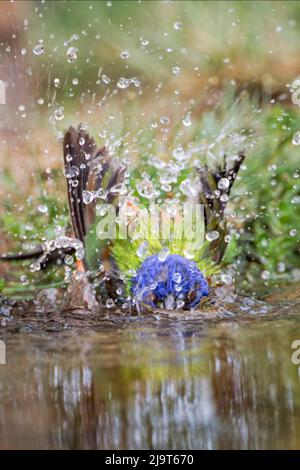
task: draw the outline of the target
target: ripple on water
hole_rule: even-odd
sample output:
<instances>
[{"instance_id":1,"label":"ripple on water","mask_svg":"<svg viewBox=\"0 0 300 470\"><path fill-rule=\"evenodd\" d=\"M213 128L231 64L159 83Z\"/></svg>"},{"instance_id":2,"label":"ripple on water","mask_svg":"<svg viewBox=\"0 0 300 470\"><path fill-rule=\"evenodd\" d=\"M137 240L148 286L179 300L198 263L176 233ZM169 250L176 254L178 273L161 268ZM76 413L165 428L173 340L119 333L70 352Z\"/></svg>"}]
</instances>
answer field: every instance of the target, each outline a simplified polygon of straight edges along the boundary
<instances>
[{"instance_id":1,"label":"ripple on water","mask_svg":"<svg viewBox=\"0 0 300 470\"><path fill-rule=\"evenodd\" d=\"M280 296L278 292L270 294L265 300L259 300L254 298L235 294L232 290L219 288L207 302L202 305L201 309L190 311L180 310L146 309L137 315L131 311L118 310L113 308L102 307L92 312L78 308L67 308L66 297L62 290L53 288L40 291L34 302L17 302L0 297L0 320L4 320L0 324L2 334L21 331L34 331L42 333L46 331L58 331L74 329L94 329L98 331L102 329L121 327L128 324L135 323L145 326L159 323L161 328L162 322L180 322L181 326L185 322L196 322L196 324L223 321L247 321L267 318L271 320L299 313L300 298L296 287L281 290Z\"/></svg>"}]
</instances>

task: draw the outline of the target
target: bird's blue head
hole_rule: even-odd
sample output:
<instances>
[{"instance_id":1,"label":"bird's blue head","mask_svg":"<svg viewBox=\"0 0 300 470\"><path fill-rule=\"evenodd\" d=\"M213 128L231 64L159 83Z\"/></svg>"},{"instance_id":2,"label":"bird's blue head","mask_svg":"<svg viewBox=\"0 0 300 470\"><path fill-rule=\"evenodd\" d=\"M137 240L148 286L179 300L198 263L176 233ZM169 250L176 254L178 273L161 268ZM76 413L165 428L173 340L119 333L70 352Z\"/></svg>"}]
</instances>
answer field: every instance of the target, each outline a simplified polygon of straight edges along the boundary
<instances>
[{"instance_id":1,"label":"bird's blue head","mask_svg":"<svg viewBox=\"0 0 300 470\"><path fill-rule=\"evenodd\" d=\"M166 301L171 308L173 303L179 305L186 309L190 309L196 307L204 296L208 296L209 290L207 281L195 262L186 259L179 255L171 254L162 262L157 255L150 256L144 260L136 274L131 280L131 285L132 293L137 300L145 303L153 307L157 307L161 305L166 306Z\"/></svg>"}]
</instances>

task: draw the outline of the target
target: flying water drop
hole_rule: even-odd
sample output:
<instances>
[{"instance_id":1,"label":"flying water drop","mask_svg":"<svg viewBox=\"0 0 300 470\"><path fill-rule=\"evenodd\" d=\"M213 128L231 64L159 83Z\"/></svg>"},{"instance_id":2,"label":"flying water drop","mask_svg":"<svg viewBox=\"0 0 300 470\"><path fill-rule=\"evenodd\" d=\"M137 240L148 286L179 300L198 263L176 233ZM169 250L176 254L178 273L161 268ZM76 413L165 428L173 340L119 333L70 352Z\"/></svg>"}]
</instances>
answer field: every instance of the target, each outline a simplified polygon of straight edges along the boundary
<instances>
[{"instance_id":1,"label":"flying water drop","mask_svg":"<svg viewBox=\"0 0 300 470\"><path fill-rule=\"evenodd\" d=\"M60 107L54 110L54 116L57 121L59 121L63 119L64 117L64 107Z\"/></svg>"},{"instance_id":2,"label":"flying water drop","mask_svg":"<svg viewBox=\"0 0 300 470\"><path fill-rule=\"evenodd\" d=\"M298 131L294 133L293 136L292 143L297 146L300 145L300 131Z\"/></svg>"},{"instance_id":3,"label":"flying water drop","mask_svg":"<svg viewBox=\"0 0 300 470\"><path fill-rule=\"evenodd\" d=\"M144 257L146 254L148 250L148 245L149 245L147 241L143 241L139 246L136 252L137 255L140 259Z\"/></svg>"},{"instance_id":4,"label":"flying water drop","mask_svg":"<svg viewBox=\"0 0 300 470\"><path fill-rule=\"evenodd\" d=\"M120 53L120 57L123 59L128 59L130 56L130 54L128 50L125 50Z\"/></svg>"},{"instance_id":5,"label":"flying water drop","mask_svg":"<svg viewBox=\"0 0 300 470\"><path fill-rule=\"evenodd\" d=\"M158 258L160 262L164 262L167 258L169 254L169 249L167 247L163 247L165 248L162 248L158 254Z\"/></svg>"},{"instance_id":6,"label":"flying water drop","mask_svg":"<svg viewBox=\"0 0 300 470\"><path fill-rule=\"evenodd\" d=\"M227 178L221 178L218 182L218 188L221 190L225 190L229 188L230 182Z\"/></svg>"},{"instance_id":7,"label":"flying water drop","mask_svg":"<svg viewBox=\"0 0 300 470\"><path fill-rule=\"evenodd\" d=\"M173 25L175 30L178 31L183 29L183 23L179 21L178 21L173 24L175 25Z\"/></svg>"},{"instance_id":8,"label":"flying water drop","mask_svg":"<svg viewBox=\"0 0 300 470\"><path fill-rule=\"evenodd\" d=\"M182 122L185 127L190 127L192 124L191 116L192 115L188 114L183 118Z\"/></svg>"},{"instance_id":9,"label":"flying water drop","mask_svg":"<svg viewBox=\"0 0 300 470\"><path fill-rule=\"evenodd\" d=\"M220 235L218 231L211 231L206 234L206 239L209 241L213 241L219 238Z\"/></svg>"},{"instance_id":10,"label":"flying water drop","mask_svg":"<svg viewBox=\"0 0 300 470\"><path fill-rule=\"evenodd\" d=\"M90 191L84 190L82 194L83 198L83 200L84 204L88 205L89 204L92 202L93 202L94 198L94 193Z\"/></svg>"},{"instance_id":11,"label":"flying water drop","mask_svg":"<svg viewBox=\"0 0 300 470\"><path fill-rule=\"evenodd\" d=\"M77 59L77 57L78 49L75 47L69 47L67 51L67 61L70 63L75 63Z\"/></svg>"},{"instance_id":12,"label":"flying water drop","mask_svg":"<svg viewBox=\"0 0 300 470\"><path fill-rule=\"evenodd\" d=\"M179 284L181 281L181 274L177 272L175 273L174 273L172 278L175 284Z\"/></svg>"},{"instance_id":13,"label":"flying water drop","mask_svg":"<svg viewBox=\"0 0 300 470\"><path fill-rule=\"evenodd\" d=\"M42 55L44 52L44 47L43 43L39 43L35 45L33 49L33 53L38 56Z\"/></svg>"}]
</instances>

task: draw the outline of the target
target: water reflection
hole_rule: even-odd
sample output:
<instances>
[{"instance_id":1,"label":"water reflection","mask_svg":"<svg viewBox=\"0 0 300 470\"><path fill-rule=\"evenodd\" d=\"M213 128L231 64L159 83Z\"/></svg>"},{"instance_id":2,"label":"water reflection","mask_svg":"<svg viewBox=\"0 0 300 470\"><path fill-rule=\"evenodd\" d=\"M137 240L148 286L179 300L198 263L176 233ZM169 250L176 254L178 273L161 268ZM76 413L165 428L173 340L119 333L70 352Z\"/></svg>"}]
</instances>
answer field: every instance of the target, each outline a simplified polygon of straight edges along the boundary
<instances>
[{"instance_id":1,"label":"water reflection","mask_svg":"<svg viewBox=\"0 0 300 470\"><path fill-rule=\"evenodd\" d=\"M291 342L300 336L299 321L296 316L288 319L272 321L228 322L205 326L195 323L183 329L175 325L161 327L159 323L145 327L137 323L101 332L86 331L83 335L75 331L44 336L29 334L13 335L7 338L7 366L0 366L0 436L1 448L187 448L300 448L300 384L297 367L291 363Z\"/></svg>"}]
</instances>

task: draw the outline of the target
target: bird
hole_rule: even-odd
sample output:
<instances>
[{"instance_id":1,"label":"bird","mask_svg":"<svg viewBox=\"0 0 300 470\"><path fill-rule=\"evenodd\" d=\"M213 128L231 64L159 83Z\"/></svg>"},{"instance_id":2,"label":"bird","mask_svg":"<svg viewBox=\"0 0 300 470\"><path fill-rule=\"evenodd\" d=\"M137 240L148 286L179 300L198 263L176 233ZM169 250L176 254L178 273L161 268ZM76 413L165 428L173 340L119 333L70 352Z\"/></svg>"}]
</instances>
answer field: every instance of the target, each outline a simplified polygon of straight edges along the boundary
<instances>
[{"instance_id":1,"label":"bird","mask_svg":"<svg viewBox=\"0 0 300 470\"><path fill-rule=\"evenodd\" d=\"M138 219L143 209L127 187L128 173L126 164L111 155L105 147L98 147L85 125L81 124L76 128L71 126L66 132L63 141L64 176L66 180L68 205L72 230L70 240L77 241L45 252L40 247L30 254L1 256L4 260L39 256L44 268L58 258L74 252L74 246L82 246L82 251L76 262L76 269L68 289L70 304L91 309L96 308L100 305L135 309L139 311L160 308L190 310L197 309L208 300L213 289L212 276L220 271L220 267L226 248L226 238L228 234L225 211L232 187L245 156L241 150L232 161L225 156L222 163L210 168L206 165L195 167L195 177L199 184L198 203L204 206L204 230L207 240L191 255L187 249L189 241L184 239L179 242L170 236L169 240L154 239L148 231L144 232L144 239L137 238L138 228ZM112 208L116 219L120 218L125 206L127 213L126 227L132 235L120 238L99 236L99 220L107 213L108 207ZM163 209L160 217L164 220L168 213ZM210 239L207 235L212 233L215 235Z\"/></svg>"}]
</instances>

